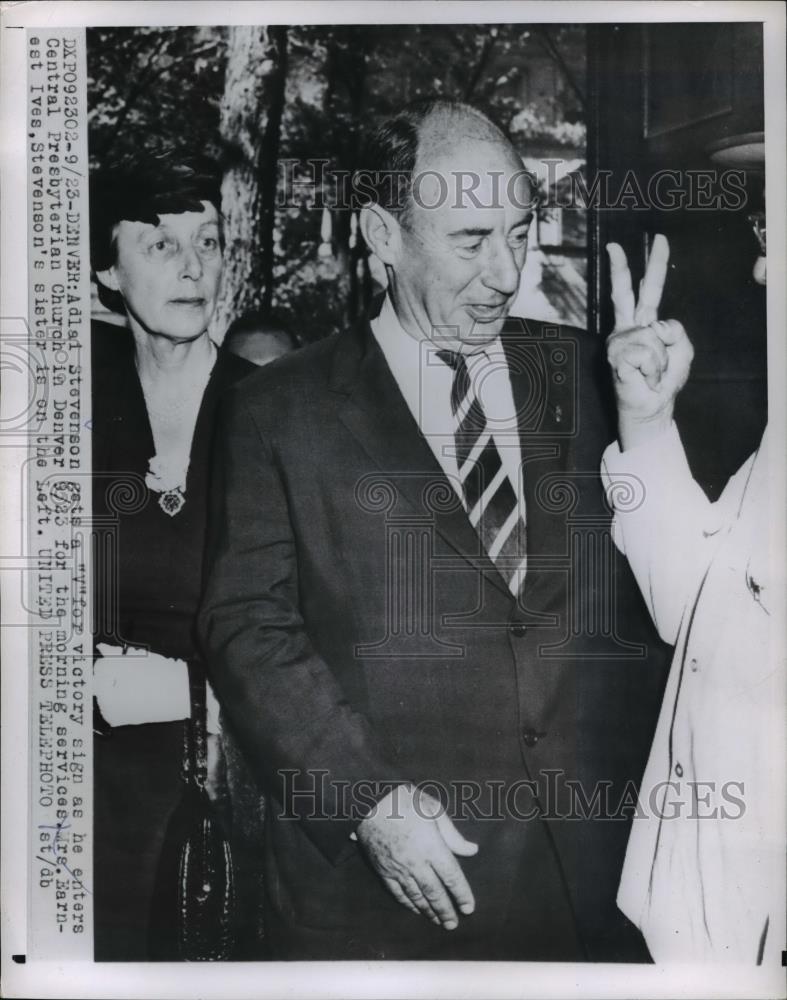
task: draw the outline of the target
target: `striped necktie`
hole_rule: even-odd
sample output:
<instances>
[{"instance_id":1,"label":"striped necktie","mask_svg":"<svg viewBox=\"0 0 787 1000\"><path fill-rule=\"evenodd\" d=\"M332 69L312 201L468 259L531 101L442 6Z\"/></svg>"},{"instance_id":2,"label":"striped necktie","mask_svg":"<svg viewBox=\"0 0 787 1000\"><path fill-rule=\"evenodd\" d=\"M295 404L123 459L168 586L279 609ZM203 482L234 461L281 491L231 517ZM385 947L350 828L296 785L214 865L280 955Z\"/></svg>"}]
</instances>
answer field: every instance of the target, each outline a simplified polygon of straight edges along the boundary
<instances>
[{"instance_id":1,"label":"striped necktie","mask_svg":"<svg viewBox=\"0 0 787 1000\"><path fill-rule=\"evenodd\" d=\"M457 464L468 517L478 534L487 553L515 596L521 594L526 572L526 515L523 496L518 498L501 458L481 403L475 392L465 358L462 354L441 349L436 355L454 371L451 394L451 409L455 420L454 431Z\"/></svg>"}]
</instances>

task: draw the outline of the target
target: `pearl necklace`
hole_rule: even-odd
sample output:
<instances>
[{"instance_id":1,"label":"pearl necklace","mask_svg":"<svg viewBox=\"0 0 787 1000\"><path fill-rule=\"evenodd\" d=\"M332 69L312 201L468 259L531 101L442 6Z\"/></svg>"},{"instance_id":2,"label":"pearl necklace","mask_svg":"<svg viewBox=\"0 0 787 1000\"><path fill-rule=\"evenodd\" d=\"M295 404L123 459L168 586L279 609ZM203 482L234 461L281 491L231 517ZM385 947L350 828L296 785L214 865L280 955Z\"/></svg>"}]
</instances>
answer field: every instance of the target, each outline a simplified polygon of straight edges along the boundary
<instances>
[{"instance_id":1,"label":"pearl necklace","mask_svg":"<svg viewBox=\"0 0 787 1000\"><path fill-rule=\"evenodd\" d=\"M185 493L194 431L204 392L217 357L216 345L209 341L210 347L206 360L195 374L186 391L173 398L168 398L163 403L158 398L153 406L153 386L140 375L140 381L157 453L149 461L149 468L145 478L146 486L152 491L160 494L158 502L162 510L170 516L176 516L186 503Z\"/></svg>"}]
</instances>

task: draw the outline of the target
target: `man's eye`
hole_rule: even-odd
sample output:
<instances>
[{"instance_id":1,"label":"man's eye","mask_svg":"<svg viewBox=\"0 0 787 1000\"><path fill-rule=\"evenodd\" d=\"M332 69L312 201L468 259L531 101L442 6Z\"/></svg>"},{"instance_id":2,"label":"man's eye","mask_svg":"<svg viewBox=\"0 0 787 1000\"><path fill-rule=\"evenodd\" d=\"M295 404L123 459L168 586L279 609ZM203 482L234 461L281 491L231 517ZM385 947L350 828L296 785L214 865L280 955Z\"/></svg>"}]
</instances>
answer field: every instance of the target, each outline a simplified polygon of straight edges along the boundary
<instances>
[{"instance_id":1,"label":"man's eye","mask_svg":"<svg viewBox=\"0 0 787 1000\"><path fill-rule=\"evenodd\" d=\"M529 230L525 230L525 231L514 234L510 237L510 245L516 248L524 246L527 243L529 235Z\"/></svg>"},{"instance_id":2,"label":"man's eye","mask_svg":"<svg viewBox=\"0 0 787 1000\"><path fill-rule=\"evenodd\" d=\"M460 250L469 254L475 254L479 252L482 246L483 241L479 241L472 244L460 246Z\"/></svg>"}]
</instances>

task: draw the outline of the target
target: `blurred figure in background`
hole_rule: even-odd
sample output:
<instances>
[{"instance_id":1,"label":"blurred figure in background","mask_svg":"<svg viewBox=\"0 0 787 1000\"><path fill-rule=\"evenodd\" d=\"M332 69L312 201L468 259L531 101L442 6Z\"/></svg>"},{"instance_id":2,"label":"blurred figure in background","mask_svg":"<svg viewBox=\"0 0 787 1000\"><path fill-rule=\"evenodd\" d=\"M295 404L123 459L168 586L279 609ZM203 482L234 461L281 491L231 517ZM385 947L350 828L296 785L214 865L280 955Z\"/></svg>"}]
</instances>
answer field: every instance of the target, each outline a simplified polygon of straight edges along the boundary
<instances>
[{"instance_id":1,"label":"blurred figure in background","mask_svg":"<svg viewBox=\"0 0 787 1000\"><path fill-rule=\"evenodd\" d=\"M232 323L228 329L222 347L230 352L249 361L258 366L263 366L295 349L299 346L294 336L281 326L270 322L257 312L249 312Z\"/></svg>"}]
</instances>

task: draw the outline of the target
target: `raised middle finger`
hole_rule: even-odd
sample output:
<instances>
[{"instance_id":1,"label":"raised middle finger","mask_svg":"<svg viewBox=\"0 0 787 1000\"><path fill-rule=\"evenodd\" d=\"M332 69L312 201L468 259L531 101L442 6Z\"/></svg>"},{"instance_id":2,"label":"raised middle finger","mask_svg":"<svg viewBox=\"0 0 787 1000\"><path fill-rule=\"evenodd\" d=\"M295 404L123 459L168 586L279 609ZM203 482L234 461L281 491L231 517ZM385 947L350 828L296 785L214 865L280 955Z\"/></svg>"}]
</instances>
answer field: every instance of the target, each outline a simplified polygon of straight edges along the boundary
<instances>
[{"instance_id":1,"label":"raised middle finger","mask_svg":"<svg viewBox=\"0 0 787 1000\"><path fill-rule=\"evenodd\" d=\"M669 244L664 234L656 234L653 240L651 251L644 276L640 286L639 296L634 318L637 325L646 326L656 321L666 278L667 269L669 258Z\"/></svg>"}]
</instances>

